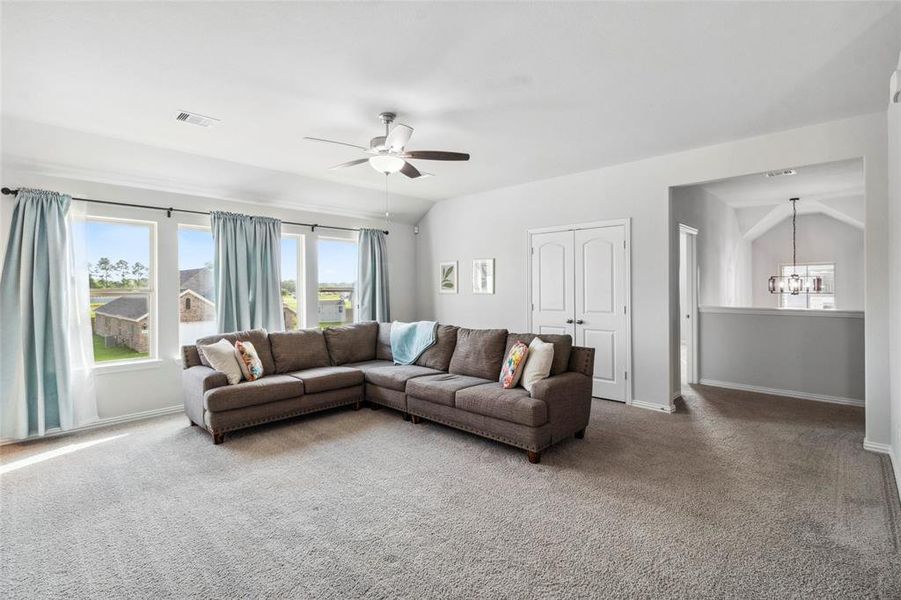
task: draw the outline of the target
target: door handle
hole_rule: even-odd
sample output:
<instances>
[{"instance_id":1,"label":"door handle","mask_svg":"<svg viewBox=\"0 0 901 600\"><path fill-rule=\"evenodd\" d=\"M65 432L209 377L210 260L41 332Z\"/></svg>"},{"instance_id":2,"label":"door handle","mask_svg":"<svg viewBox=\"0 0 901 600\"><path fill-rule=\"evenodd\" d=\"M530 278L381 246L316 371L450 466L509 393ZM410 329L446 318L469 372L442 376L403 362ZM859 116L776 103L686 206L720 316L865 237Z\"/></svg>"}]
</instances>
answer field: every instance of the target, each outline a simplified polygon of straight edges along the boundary
<instances>
[{"instance_id":1,"label":"door handle","mask_svg":"<svg viewBox=\"0 0 901 600\"><path fill-rule=\"evenodd\" d=\"M582 319L579 319L575 321L575 323L580 325L585 323L584 322Z\"/></svg>"},{"instance_id":2,"label":"door handle","mask_svg":"<svg viewBox=\"0 0 901 600\"><path fill-rule=\"evenodd\" d=\"M566 322L568 324L572 324L574 322L573 319L567 319Z\"/></svg>"}]
</instances>

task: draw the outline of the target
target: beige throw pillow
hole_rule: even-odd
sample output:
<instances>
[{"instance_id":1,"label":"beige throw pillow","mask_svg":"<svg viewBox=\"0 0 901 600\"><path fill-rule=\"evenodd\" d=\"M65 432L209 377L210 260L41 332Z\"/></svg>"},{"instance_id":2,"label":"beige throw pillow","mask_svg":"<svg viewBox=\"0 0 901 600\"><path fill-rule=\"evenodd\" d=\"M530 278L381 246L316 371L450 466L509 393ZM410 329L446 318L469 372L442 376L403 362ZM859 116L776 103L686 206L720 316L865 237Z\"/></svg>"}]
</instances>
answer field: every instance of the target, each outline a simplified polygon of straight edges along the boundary
<instances>
[{"instance_id":1,"label":"beige throw pillow","mask_svg":"<svg viewBox=\"0 0 901 600\"><path fill-rule=\"evenodd\" d=\"M235 347L225 339L221 339L213 344L200 346L198 347L212 367L214 369L226 375L229 384L232 385L239 383L242 378L242 372L237 360Z\"/></svg>"},{"instance_id":2,"label":"beige throw pillow","mask_svg":"<svg viewBox=\"0 0 901 600\"><path fill-rule=\"evenodd\" d=\"M554 353L554 347L552 343L546 343L535 337L529 345L527 357L520 382L523 387L531 393L532 387L535 383L549 376L553 361Z\"/></svg>"}]
</instances>

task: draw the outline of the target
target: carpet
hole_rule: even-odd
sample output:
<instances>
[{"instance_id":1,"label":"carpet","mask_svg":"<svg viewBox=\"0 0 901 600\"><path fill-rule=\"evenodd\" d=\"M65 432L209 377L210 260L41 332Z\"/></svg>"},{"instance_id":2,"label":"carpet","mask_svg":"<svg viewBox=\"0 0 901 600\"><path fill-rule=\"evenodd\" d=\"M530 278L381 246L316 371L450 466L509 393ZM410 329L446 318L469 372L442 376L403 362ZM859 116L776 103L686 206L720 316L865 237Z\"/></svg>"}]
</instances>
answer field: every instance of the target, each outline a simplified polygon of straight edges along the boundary
<instances>
[{"instance_id":1,"label":"carpet","mask_svg":"<svg viewBox=\"0 0 901 600\"><path fill-rule=\"evenodd\" d=\"M601 598L901 598L901 513L888 458L862 450L863 410L858 408L695 386L672 416L595 400L585 440L569 440L543 453L541 465L529 465L524 452L432 423L413 425L391 410L336 411L233 433L221 447L179 415L2 448L2 463L7 465L54 451L61 455L7 472L0 483L0 596L7 598Z\"/></svg>"}]
</instances>

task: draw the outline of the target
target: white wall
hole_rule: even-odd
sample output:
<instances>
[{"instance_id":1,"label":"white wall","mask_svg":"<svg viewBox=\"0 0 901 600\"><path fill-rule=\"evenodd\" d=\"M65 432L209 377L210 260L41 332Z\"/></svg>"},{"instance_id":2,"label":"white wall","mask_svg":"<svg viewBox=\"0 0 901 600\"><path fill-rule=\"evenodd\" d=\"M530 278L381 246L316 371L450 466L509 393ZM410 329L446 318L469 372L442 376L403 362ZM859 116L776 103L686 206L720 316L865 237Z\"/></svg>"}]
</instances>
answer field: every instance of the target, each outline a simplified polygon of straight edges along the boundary
<instances>
[{"instance_id":1,"label":"white wall","mask_svg":"<svg viewBox=\"0 0 901 600\"><path fill-rule=\"evenodd\" d=\"M892 376L890 393L891 417L891 428L892 434L889 440L874 439L874 441L890 444L893 453L896 483L901 494L901 103L897 102L890 105L888 112L888 143L890 190L889 227L891 238L889 257L890 290L890 355ZM897 83L894 91L901 89L901 60L899 60L899 69L896 73Z\"/></svg>"},{"instance_id":2,"label":"white wall","mask_svg":"<svg viewBox=\"0 0 901 600\"><path fill-rule=\"evenodd\" d=\"M97 369L98 411L101 419L108 419L181 405L181 368L178 335L178 264L177 231L179 224L210 225L208 216L174 213L170 220L163 211L116 207L88 204L89 214L145 220L157 223L157 361L145 364L121 367L104 366ZM204 211L223 210L276 217L285 220L353 227L364 226L383 227L384 223L216 199L37 175L6 168L3 185L9 187L34 187L54 190L80 197ZM388 241L390 289L393 318L410 321L415 315L414 282L415 265L412 226L402 224L391 226ZM331 237L354 234L320 230L312 234L309 229L285 225L284 232L305 235L308 323L314 324L317 303L316 244L319 235ZM7 243L9 218L14 203L9 196L0 200L0 243L4 249Z\"/></svg>"},{"instance_id":3,"label":"white wall","mask_svg":"<svg viewBox=\"0 0 901 600\"><path fill-rule=\"evenodd\" d=\"M697 229L697 260L700 273L699 282L700 292L699 305L722 306L750 306L752 299L751 262L751 246L743 237L735 210L701 187L691 186L672 190L672 220L676 225L683 224Z\"/></svg>"},{"instance_id":4,"label":"white wall","mask_svg":"<svg viewBox=\"0 0 901 600\"><path fill-rule=\"evenodd\" d=\"M471 326L525 329L528 316L526 229L537 227L632 216L633 368L634 399L668 407L679 386L678 226L670 213L670 188L781 168L856 158L865 159L867 289L866 350L867 438L878 441L889 440L888 322L886 114L882 112L777 133L451 199L437 203L420 222L421 232L417 239L417 285L418 317ZM468 283L473 258L496 257L497 294L490 296L472 296ZM438 295L437 263L444 260L461 260L461 294Z\"/></svg>"},{"instance_id":5,"label":"white wall","mask_svg":"<svg viewBox=\"0 0 901 600\"><path fill-rule=\"evenodd\" d=\"M798 263L835 262L835 288L836 310L863 310L865 305L864 282L864 231L823 214L798 215L797 224ZM753 288L753 307L778 307L778 297L768 292L768 277L779 272L780 264L791 264L792 232L791 219L786 219L752 242Z\"/></svg>"}]
</instances>

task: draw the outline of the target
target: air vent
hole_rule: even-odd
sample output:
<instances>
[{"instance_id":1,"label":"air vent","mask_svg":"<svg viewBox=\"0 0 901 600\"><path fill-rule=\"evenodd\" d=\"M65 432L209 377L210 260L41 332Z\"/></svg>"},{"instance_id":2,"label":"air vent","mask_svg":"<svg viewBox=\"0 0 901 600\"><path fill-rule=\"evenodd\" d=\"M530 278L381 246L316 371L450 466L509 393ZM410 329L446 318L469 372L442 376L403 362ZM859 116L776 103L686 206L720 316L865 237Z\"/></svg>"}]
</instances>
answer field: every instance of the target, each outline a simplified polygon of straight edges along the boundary
<instances>
[{"instance_id":1,"label":"air vent","mask_svg":"<svg viewBox=\"0 0 901 600\"><path fill-rule=\"evenodd\" d=\"M787 169L783 170L780 170L767 172L765 175L768 178L797 175L797 171L793 169Z\"/></svg>"},{"instance_id":2,"label":"air vent","mask_svg":"<svg viewBox=\"0 0 901 600\"><path fill-rule=\"evenodd\" d=\"M203 127L210 127L222 122L218 119L205 116L199 114L180 111L175 114L175 119L178 121Z\"/></svg>"}]
</instances>

